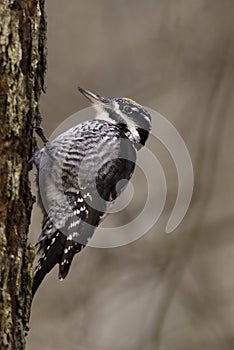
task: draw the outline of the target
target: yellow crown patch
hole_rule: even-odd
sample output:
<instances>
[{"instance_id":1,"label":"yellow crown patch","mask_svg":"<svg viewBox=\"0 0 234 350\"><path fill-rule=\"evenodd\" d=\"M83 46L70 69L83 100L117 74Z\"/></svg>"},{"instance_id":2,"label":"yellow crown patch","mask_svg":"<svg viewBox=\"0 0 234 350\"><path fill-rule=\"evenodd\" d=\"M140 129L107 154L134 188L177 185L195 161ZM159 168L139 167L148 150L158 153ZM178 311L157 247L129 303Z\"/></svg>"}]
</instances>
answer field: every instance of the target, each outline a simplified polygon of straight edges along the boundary
<instances>
[{"instance_id":1,"label":"yellow crown patch","mask_svg":"<svg viewBox=\"0 0 234 350\"><path fill-rule=\"evenodd\" d=\"M141 106L139 103L130 98L124 97L123 98L123 99L133 103L139 106Z\"/></svg>"}]
</instances>

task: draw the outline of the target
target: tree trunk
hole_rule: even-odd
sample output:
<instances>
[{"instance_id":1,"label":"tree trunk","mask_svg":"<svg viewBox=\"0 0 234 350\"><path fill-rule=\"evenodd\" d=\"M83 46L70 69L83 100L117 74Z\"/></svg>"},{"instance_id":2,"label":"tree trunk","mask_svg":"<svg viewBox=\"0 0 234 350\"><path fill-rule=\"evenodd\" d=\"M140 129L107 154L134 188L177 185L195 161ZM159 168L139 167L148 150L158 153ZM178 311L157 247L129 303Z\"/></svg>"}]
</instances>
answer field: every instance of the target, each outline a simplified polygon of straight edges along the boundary
<instances>
[{"instance_id":1,"label":"tree trunk","mask_svg":"<svg viewBox=\"0 0 234 350\"><path fill-rule=\"evenodd\" d=\"M44 7L44 0L0 0L0 269L1 273L0 288L0 349L15 349L19 350L25 348L25 336L27 331L31 304L31 290L33 274L32 263L34 256L34 249L27 242L33 198L30 189L28 173L31 168L30 162L34 142L33 135L33 128L35 112L37 111L39 98L44 85L44 77L46 61L45 48L45 37L46 25Z\"/></svg>"}]
</instances>

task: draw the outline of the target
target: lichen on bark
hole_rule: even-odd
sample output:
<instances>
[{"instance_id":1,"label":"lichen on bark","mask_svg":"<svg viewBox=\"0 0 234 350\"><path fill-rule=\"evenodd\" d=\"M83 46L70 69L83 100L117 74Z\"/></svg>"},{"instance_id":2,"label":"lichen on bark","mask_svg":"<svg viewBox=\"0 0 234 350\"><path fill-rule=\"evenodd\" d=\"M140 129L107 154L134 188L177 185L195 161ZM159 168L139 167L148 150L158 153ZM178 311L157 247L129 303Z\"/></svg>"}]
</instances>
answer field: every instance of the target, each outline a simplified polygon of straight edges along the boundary
<instances>
[{"instance_id":1,"label":"lichen on bark","mask_svg":"<svg viewBox=\"0 0 234 350\"><path fill-rule=\"evenodd\" d=\"M33 136L33 126L35 113L38 108L40 95L44 87L44 79L46 60L45 42L46 38L46 24L44 6L44 0L0 0L0 7L0 194L0 271L1 275L0 284L0 349L15 349L19 350L25 348L25 335L27 331L31 304L31 288L33 275L32 264L34 253L33 247L29 245L27 238L33 201L28 176L34 141Z\"/></svg>"}]
</instances>

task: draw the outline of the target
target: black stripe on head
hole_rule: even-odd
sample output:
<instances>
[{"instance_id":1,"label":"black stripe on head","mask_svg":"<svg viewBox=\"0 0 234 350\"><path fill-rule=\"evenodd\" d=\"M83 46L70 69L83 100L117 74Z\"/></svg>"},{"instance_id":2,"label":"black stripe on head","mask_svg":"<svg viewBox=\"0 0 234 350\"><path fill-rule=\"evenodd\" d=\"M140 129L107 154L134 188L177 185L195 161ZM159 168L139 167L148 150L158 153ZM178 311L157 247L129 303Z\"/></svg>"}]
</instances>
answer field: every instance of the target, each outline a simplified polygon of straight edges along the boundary
<instances>
[{"instance_id":1,"label":"black stripe on head","mask_svg":"<svg viewBox=\"0 0 234 350\"><path fill-rule=\"evenodd\" d=\"M145 130L147 129L137 128L137 132L138 132L140 137L140 141L137 145L137 149L139 149L144 146L147 140L149 135L149 131Z\"/></svg>"}]
</instances>

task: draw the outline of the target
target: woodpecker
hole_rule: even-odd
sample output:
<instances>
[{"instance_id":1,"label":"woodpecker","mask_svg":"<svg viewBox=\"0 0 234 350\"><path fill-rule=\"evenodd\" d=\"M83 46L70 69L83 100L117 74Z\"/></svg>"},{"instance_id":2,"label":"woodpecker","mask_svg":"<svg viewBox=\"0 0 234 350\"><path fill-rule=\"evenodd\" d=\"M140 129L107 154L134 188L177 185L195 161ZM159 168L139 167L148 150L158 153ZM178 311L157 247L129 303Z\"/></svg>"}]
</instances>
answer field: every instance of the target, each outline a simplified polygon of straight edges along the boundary
<instances>
[{"instance_id":1,"label":"woodpecker","mask_svg":"<svg viewBox=\"0 0 234 350\"><path fill-rule=\"evenodd\" d=\"M79 91L92 103L96 110L96 118L79 124L63 133L50 142L46 139L39 124L35 128L45 143L44 148L36 151L33 159L37 170L38 199L43 212L42 232L36 245L40 255L35 271L32 293L34 295L45 276L55 265L59 263L59 279L64 279L68 273L73 257L85 247L97 227L107 215L117 198L127 185L125 180L130 181L134 170L137 151L144 146L151 130L151 117L148 111L135 101L129 98L106 98L79 87Z\"/></svg>"}]
</instances>

